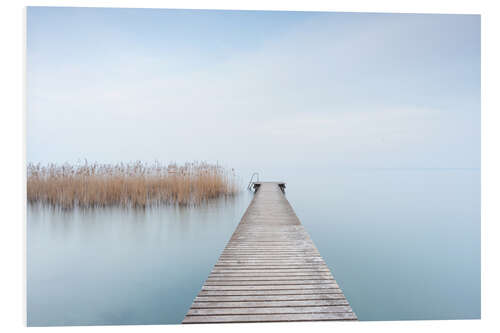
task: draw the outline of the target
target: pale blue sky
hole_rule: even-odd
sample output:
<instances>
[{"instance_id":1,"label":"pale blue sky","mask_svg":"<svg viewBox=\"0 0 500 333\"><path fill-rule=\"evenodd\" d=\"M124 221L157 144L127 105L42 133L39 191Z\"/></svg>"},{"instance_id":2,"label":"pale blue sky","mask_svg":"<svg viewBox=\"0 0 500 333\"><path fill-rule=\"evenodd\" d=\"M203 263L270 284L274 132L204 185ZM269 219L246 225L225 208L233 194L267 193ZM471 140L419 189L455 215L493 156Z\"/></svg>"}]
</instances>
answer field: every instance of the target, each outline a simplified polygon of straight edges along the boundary
<instances>
[{"instance_id":1,"label":"pale blue sky","mask_svg":"<svg viewBox=\"0 0 500 333\"><path fill-rule=\"evenodd\" d=\"M343 168L480 168L480 17L476 15L436 15L285 12L29 7L27 17L27 97L27 160L31 162L75 162L79 159L104 162L140 160L182 161L195 160L217 161L242 171L257 170L273 174L284 168L300 170Z\"/></svg>"}]
</instances>

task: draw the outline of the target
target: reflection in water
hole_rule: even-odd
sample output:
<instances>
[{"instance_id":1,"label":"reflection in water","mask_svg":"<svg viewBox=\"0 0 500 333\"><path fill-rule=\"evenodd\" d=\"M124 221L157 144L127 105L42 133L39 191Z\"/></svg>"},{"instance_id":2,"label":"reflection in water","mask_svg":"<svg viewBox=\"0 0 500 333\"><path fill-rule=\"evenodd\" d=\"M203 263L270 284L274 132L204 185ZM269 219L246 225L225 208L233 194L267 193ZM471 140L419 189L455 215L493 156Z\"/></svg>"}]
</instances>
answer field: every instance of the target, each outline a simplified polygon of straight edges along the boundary
<instances>
[{"instance_id":1,"label":"reflection in water","mask_svg":"<svg viewBox=\"0 0 500 333\"><path fill-rule=\"evenodd\" d=\"M480 172L475 170L359 170L332 174L287 179L287 197L341 286L360 320L449 319L480 318ZM245 192L236 198L218 201L196 208L160 207L141 210L106 209L63 211L37 206L28 206L28 289L28 325L149 324L180 323L250 202L252 195Z\"/></svg>"},{"instance_id":2,"label":"reflection in water","mask_svg":"<svg viewBox=\"0 0 500 333\"><path fill-rule=\"evenodd\" d=\"M37 205L28 206L27 301L29 325L83 325L180 323L238 222L251 199L252 194L245 192L236 197L219 200L193 208L169 206L149 208L144 210L113 208L63 210Z\"/></svg>"}]
</instances>

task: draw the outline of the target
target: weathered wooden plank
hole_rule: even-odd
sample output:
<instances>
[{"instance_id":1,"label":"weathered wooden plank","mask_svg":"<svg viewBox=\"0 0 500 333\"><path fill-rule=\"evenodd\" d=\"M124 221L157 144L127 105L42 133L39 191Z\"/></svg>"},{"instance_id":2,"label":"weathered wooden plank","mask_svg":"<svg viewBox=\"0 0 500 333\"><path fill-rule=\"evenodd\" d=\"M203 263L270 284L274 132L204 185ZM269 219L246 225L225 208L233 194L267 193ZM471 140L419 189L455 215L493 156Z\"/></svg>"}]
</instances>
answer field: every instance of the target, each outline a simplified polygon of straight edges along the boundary
<instances>
[{"instance_id":1,"label":"weathered wooden plank","mask_svg":"<svg viewBox=\"0 0 500 333\"><path fill-rule=\"evenodd\" d=\"M284 230L281 228L275 228L265 231L261 231L241 230L237 229L230 239L235 240L241 238L249 238L253 241L261 241L270 238L272 241L280 238L287 239L293 239L298 238L306 240L309 240L307 233L303 230ZM255 238L257 235L258 239Z\"/></svg>"},{"instance_id":2,"label":"weathered wooden plank","mask_svg":"<svg viewBox=\"0 0 500 333\"><path fill-rule=\"evenodd\" d=\"M274 307L293 307L316 306L343 306L348 305L347 299L327 299L325 300L297 300L275 301L268 301L264 302L260 301L257 302L253 301L227 302L198 302L196 301L193 303L191 308L232 308L267 307L265 308Z\"/></svg>"},{"instance_id":3,"label":"weathered wooden plank","mask_svg":"<svg viewBox=\"0 0 500 333\"><path fill-rule=\"evenodd\" d=\"M298 237L281 237L270 236L266 237L257 235L249 235L247 236L242 236L238 238L231 239L231 246L239 246L241 247L246 246L250 247L253 246L274 247L278 246L287 247L291 247L299 249L303 246L307 246L311 247L314 245L306 235Z\"/></svg>"},{"instance_id":4,"label":"weathered wooden plank","mask_svg":"<svg viewBox=\"0 0 500 333\"><path fill-rule=\"evenodd\" d=\"M262 245L268 245L297 244L310 243L311 241L307 234L302 231L290 232L283 232L277 231L274 235L268 232L266 233L248 233L244 232L234 235L229 240L234 243L229 245L242 244L247 244L251 245L257 243L262 243Z\"/></svg>"},{"instance_id":5,"label":"weathered wooden plank","mask_svg":"<svg viewBox=\"0 0 500 333\"><path fill-rule=\"evenodd\" d=\"M234 240L229 243L225 249L237 248L242 249L251 248L262 249L260 248L268 249L281 248L285 250L290 250L301 251L305 249L313 250L315 248L313 243L305 241L295 242L288 241L286 242L269 242L263 243L263 242L239 241Z\"/></svg>"},{"instance_id":6,"label":"weathered wooden plank","mask_svg":"<svg viewBox=\"0 0 500 333\"><path fill-rule=\"evenodd\" d=\"M329 283L327 284L305 284L291 285L287 284L279 285L259 285L237 286L239 285L231 286L221 286L207 285L205 284L202 288L202 290L288 290L297 289L301 290L308 289L313 289L336 288L340 287L335 283Z\"/></svg>"},{"instance_id":7,"label":"weathered wooden plank","mask_svg":"<svg viewBox=\"0 0 500 333\"><path fill-rule=\"evenodd\" d=\"M329 272L328 267L314 268L301 268L291 269L287 268L283 269L278 267L265 269L249 268L251 269L240 268L236 267L232 268L219 267L219 268L215 267L212 271L212 273L216 273L218 274L222 273L243 274L253 274L266 273L270 274L275 273L283 273L287 274L302 273L324 273Z\"/></svg>"},{"instance_id":8,"label":"weathered wooden plank","mask_svg":"<svg viewBox=\"0 0 500 333\"><path fill-rule=\"evenodd\" d=\"M247 280L277 280L286 278L288 280L311 279L311 280L320 279L324 279L333 278L331 274L324 272L322 275L321 273L315 274L266 274L263 273L259 274L242 274L220 273L211 273L207 280L215 281L218 280L228 280L230 279L234 281Z\"/></svg>"},{"instance_id":9,"label":"weathered wooden plank","mask_svg":"<svg viewBox=\"0 0 500 333\"><path fill-rule=\"evenodd\" d=\"M310 254L319 255L319 251L312 249L306 249L296 250L287 248L281 249L265 249L257 248L255 249L227 249L222 252L224 254L252 254L261 255L265 254L272 255L274 254L279 255L285 255L306 254Z\"/></svg>"},{"instance_id":10,"label":"weathered wooden plank","mask_svg":"<svg viewBox=\"0 0 500 333\"><path fill-rule=\"evenodd\" d=\"M239 286L243 287L245 286L256 286L254 287L263 286L283 286L279 289L286 289L285 285L286 286L307 286L305 287L314 285L320 287L324 285L329 285L336 284L336 281L332 279L333 280L291 280L267 281L263 280L251 281L245 280L247 281L206 281L204 286L228 286L226 287ZM295 287L291 288L295 290ZM239 289L245 289L241 288Z\"/></svg>"},{"instance_id":11,"label":"weathered wooden plank","mask_svg":"<svg viewBox=\"0 0 500 333\"><path fill-rule=\"evenodd\" d=\"M230 315L196 316L186 316L183 322L184 324L197 323L234 323L257 322L283 322L306 321L323 321L346 320L356 320L357 318L353 312L347 312L343 313L323 313L301 314L271 314L263 315L265 314L257 315Z\"/></svg>"},{"instance_id":12,"label":"weathered wooden plank","mask_svg":"<svg viewBox=\"0 0 500 333\"><path fill-rule=\"evenodd\" d=\"M243 234L250 235L267 236L289 234L298 233L302 233L306 234L304 227L300 226L294 226L290 227L287 225L280 225L282 226L262 227L246 227L242 228L242 227L236 229L233 235Z\"/></svg>"},{"instance_id":13,"label":"weathered wooden plank","mask_svg":"<svg viewBox=\"0 0 500 333\"><path fill-rule=\"evenodd\" d=\"M278 247L280 248L273 247L269 247L265 248L260 246L259 247L247 248L242 247L238 247L228 248L224 249L223 253L242 253L242 254L246 253L259 254L272 253L288 255L293 254L302 254L300 253L309 254L311 253L318 254L320 253L314 248L312 246L307 248L305 247L298 248L284 247Z\"/></svg>"},{"instance_id":14,"label":"weathered wooden plank","mask_svg":"<svg viewBox=\"0 0 500 333\"><path fill-rule=\"evenodd\" d=\"M247 266L247 268L240 266L214 266L211 273L252 273L250 274L266 273L314 273L312 274L319 273L329 272L328 266L310 266L306 267L302 266L294 268L280 266L276 266L260 268L253 266Z\"/></svg>"},{"instance_id":15,"label":"weathered wooden plank","mask_svg":"<svg viewBox=\"0 0 500 333\"><path fill-rule=\"evenodd\" d=\"M246 242L238 241L240 242L232 241L224 248L227 249L236 248L244 250L246 248L256 248L254 249L268 248L272 249L277 247L281 247L285 250L296 251L301 251L305 249L313 250L315 248L313 243L309 243L303 242L300 244L290 242L286 243L277 243L257 244L254 242Z\"/></svg>"},{"instance_id":16,"label":"weathered wooden plank","mask_svg":"<svg viewBox=\"0 0 500 333\"><path fill-rule=\"evenodd\" d=\"M268 307L228 308L191 308L188 313L187 316L206 315L229 315L252 314L294 314L317 313L340 313L353 312L349 306L302 306L300 307Z\"/></svg>"},{"instance_id":17,"label":"weathered wooden plank","mask_svg":"<svg viewBox=\"0 0 500 333\"><path fill-rule=\"evenodd\" d=\"M220 260L278 260L292 260L296 259L303 260L323 260L319 255L303 255L299 254L295 255L278 255L274 256L271 254L233 254L227 255L229 254L224 254L220 256Z\"/></svg>"},{"instance_id":18,"label":"weathered wooden plank","mask_svg":"<svg viewBox=\"0 0 500 333\"><path fill-rule=\"evenodd\" d=\"M241 262L289 262L291 261L320 263L325 264L322 258L318 256L296 256L280 257L271 257L267 256L263 257L250 257L246 256L230 257L224 256L218 259L218 263L223 262L230 262L234 261Z\"/></svg>"},{"instance_id":19,"label":"weathered wooden plank","mask_svg":"<svg viewBox=\"0 0 500 333\"><path fill-rule=\"evenodd\" d=\"M317 284L336 283L335 279L331 278L315 279L287 279L282 277L282 278L278 280L274 279L260 279L244 280L222 279L210 279L210 278L205 281L206 285L210 285L214 286L221 285L221 286L226 285L255 285L253 286L262 285L273 285L296 284Z\"/></svg>"},{"instance_id":20,"label":"weathered wooden plank","mask_svg":"<svg viewBox=\"0 0 500 333\"><path fill-rule=\"evenodd\" d=\"M289 270L310 269L308 270L315 269L317 270L322 269L328 269L328 266L318 265L313 265L309 264L299 265L298 264L294 265L252 265L246 264L242 265L234 264L216 264L214 268L221 269L230 269L261 270L274 269Z\"/></svg>"},{"instance_id":21,"label":"weathered wooden plank","mask_svg":"<svg viewBox=\"0 0 500 333\"><path fill-rule=\"evenodd\" d=\"M210 274L208 277L207 282L210 281L280 281L287 280L285 281L306 280L333 280L333 278L330 274L306 275L302 275L296 276L284 274L280 276L268 276L260 274L256 275L242 275L238 276L218 275L214 275Z\"/></svg>"},{"instance_id":22,"label":"weathered wooden plank","mask_svg":"<svg viewBox=\"0 0 500 333\"><path fill-rule=\"evenodd\" d=\"M314 265L327 267L323 260L318 260L314 258L309 262L302 262L308 259L297 258L296 262L289 260L281 258L271 259L270 260L262 259L257 258L255 259L242 258L241 260L227 259L222 259L213 266L220 266L224 264L230 263L233 261L239 261L242 263L250 263L254 262L258 263L262 266L273 266L268 264L269 262L298 264L296 263L302 264L305 266L309 266Z\"/></svg>"},{"instance_id":23,"label":"weathered wooden plank","mask_svg":"<svg viewBox=\"0 0 500 333\"><path fill-rule=\"evenodd\" d=\"M286 254L291 253L308 253L312 252L315 253L319 253L316 248L310 245L306 245L304 244L299 246L295 245L286 245L288 244L280 245L261 245L257 244L253 245L247 244L232 244L232 246L224 249L224 252L237 252L241 253L248 252L252 253L265 252L278 252Z\"/></svg>"},{"instance_id":24,"label":"weathered wooden plank","mask_svg":"<svg viewBox=\"0 0 500 333\"><path fill-rule=\"evenodd\" d=\"M317 276L326 275L332 277L331 272L330 274L326 268L300 269L271 269L267 270L263 269L260 270L256 269L235 269L231 268L229 269L220 267L211 271L210 275L216 275L220 277L220 275L235 276L260 276L264 277L269 276L275 277L282 276L292 276L303 275Z\"/></svg>"},{"instance_id":25,"label":"weathered wooden plank","mask_svg":"<svg viewBox=\"0 0 500 333\"><path fill-rule=\"evenodd\" d=\"M260 244L264 246L281 245L302 245L304 244L309 245L313 244L309 237L304 237L307 235L296 235L296 237L289 238L287 237L280 237L281 239L277 239L273 237L263 237L259 236L259 238L253 237L240 236L236 238L230 239L234 244L231 245L242 245L246 244L251 245Z\"/></svg>"},{"instance_id":26,"label":"weathered wooden plank","mask_svg":"<svg viewBox=\"0 0 500 333\"><path fill-rule=\"evenodd\" d=\"M290 268L307 268L311 269L318 268L328 268L325 264L321 262L314 262L310 263L288 263L280 264L264 263L248 264L244 263L240 264L236 263L218 263L213 266L217 268L231 266L242 268L240 267L248 267L251 269L257 269L259 266L262 269L266 269L279 268L283 269Z\"/></svg>"},{"instance_id":27,"label":"weathered wooden plank","mask_svg":"<svg viewBox=\"0 0 500 333\"><path fill-rule=\"evenodd\" d=\"M285 295L257 296L253 295L237 296L197 296L193 302L239 302L260 301L264 302L271 301L285 301L308 300L317 300L332 299L341 300L346 298L342 293L325 294L297 295Z\"/></svg>"},{"instance_id":28,"label":"weathered wooden plank","mask_svg":"<svg viewBox=\"0 0 500 333\"><path fill-rule=\"evenodd\" d=\"M235 242L235 244L256 244L260 243L263 245L280 245L287 244L294 245L307 244L311 244L311 240L305 235L285 236L287 237L280 236L277 238L273 237L257 236L250 236L252 235L244 236L237 236L231 239L232 242Z\"/></svg>"},{"instance_id":29,"label":"weathered wooden plank","mask_svg":"<svg viewBox=\"0 0 500 333\"><path fill-rule=\"evenodd\" d=\"M261 226L256 226L255 224L256 220L252 218L252 221L247 221L248 223L244 223L245 221L244 221L237 226L235 232L238 231L247 230L254 231L252 230L259 231L264 231L277 229L277 227L271 227L266 223L265 225ZM278 228L282 230L289 231L301 230L305 231L305 229L303 225L299 224L300 225L285 225Z\"/></svg>"},{"instance_id":30,"label":"weathered wooden plank","mask_svg":"<svg viewBox=\"0 0 500 333\"><path fill-rule=\"evenodd\" d=\"M316 263L318 262L324 264L323 258L316 256L317 257L305 256L301 256L279 257L247 257L249 256L231 257L224 256L219 259L218 263L225 262L234 262L232 261L241 262L265 262L263 263L270 262L305 262L305 263L309 262Z\"/></svg>"},{"instance_id":31,"label":"weathered wooden plank","mask_svg":"<svg viewBox=\"0 0 500 333\"><path fill-rule=\"evenodd\" d=\"M229 258L225 257L225 258L220 259L216 265L218 266L225 265L232 265L237 264L238 266L245 265L249 265L253 266L257 265L264 266L303 266L307 265L309 266L313 265L327 267L322 260L323 259L318 257L288 258L251 258L245 257L241 258Z\"/></svg>"},{"instance_id":32,"label":"weathered wooden plank","mask_svg":"<svg viewBox=\"0 0 500 333\"><path fill-rule=\"evenodd\" d=\"M306 267L323 266L325 264L321 261L312 259L300 260L301 259L293 260L278 260L280 259L272 260L250 260L242 259L240 260L221 260L217 263L216 267L225 266L238 266L236 267L246 266L253 267L257 266L274 267L286 266L290 267L300 267L304 266Z\"/></svg>"},{"instance_id":33,"label":"weathered wooden plank","mask_svg":"<svg viewBox=\"0 0 500 333\"><path fill-rule=\"evenodd\" d=\"M242 290L204 290L202 289L198 295L201 296L233 296L252 295L257 296L288 295L298 295L321 294L328 294L337 293L341 294L342 290L339 288L323 288L321 289L298 289L276 290Z\"/></svg>"},{"instance_id":34,"label":"weathered wooden plank","mask_svg":"<svg viewBox=\"0 0 500 333\"><path fill-rule=\"evenodd\" d=\"M278 248L264 248L260 247L250 248L245 248L239 247L241 248L226 248L222 253L226 254L229 253L234 253L243 254L247 253L256 254L264 254L268 253L277 254L289 255L298 254L309 254L313 253L319 255L318 251L312 247L306 248L303 247L299 248L292 248L288 247Z\"/></svg>"}]
</instances>

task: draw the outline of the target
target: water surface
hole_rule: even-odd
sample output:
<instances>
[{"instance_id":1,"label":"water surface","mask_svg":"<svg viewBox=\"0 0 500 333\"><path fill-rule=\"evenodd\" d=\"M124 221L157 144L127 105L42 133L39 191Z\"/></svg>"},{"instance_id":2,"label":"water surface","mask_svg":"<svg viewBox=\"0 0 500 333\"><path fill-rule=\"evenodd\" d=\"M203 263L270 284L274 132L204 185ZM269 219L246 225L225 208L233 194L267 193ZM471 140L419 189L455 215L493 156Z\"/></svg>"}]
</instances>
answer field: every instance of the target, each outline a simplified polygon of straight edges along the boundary
<instances>
[{"instance_id":1,"label":"water surface","mask_svg":"<svg viewBox=\"0 0 500 333\"><path fill-rule=\"evenodd\" d=\"M387 169L373 170L338 171L313 183L303 177L288 185L287 196L340 285L360 320L476 319L480 317L480 170L442 169Z\"/></svg>"},{"instance_id":2,"label":"water surface","mask_svg":"<svg viewBox=\"0 0 500 333\"><path fill-rule=\"evenodd\" d=\"M335 172L325 175L310 175L287 179L287 197L333 273L360 320L472 319L480 316L480 170L424 170L362 170ZM27 291L28 326L62 325L151 324L173 324L180 323L235 228L252 197L250 193L244 192L233 200L222 200L197 208L162 207L143 210L125 210L117 208L65 212L37 206L28 206Z\"/></svg>"},{"instance_id":3,"label":"water surface","mask_svg":"<svg viewBox=\"0 0 500 333\"><path fill-rule=\"evenodd\" d=\"M169 324L180 323L239 221L251 198L252 194L244 192L234 199L219 200L211 204L195 208L164 207L141 210L114 208L83 211L79 210L66 212L37 206L29 206L27 214L28 227L27 234L27 298L28 326L67 325Z\"/></svg>"}]
</instances>

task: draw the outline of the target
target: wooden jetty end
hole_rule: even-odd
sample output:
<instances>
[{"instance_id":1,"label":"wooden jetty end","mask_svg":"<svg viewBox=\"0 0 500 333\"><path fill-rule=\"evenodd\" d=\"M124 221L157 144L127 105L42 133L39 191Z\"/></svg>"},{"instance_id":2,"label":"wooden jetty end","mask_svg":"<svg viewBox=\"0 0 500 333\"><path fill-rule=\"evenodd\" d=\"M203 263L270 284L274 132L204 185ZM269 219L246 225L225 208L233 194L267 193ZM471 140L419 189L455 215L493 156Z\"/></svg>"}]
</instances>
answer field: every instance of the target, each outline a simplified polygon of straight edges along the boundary
<instances>
[{"instance_id":1,"label":"wooden jetty end","mask_svg":"<svg viewBox=\"0 0 500 333\"><path fill-rule=\"evenodd\" d=\"M294 212L284 194L285 183L271 182L258 182L253 184L256 191L253 199L228 243L184 319L182 324L203 323L270 322L349 320L357 320L356 316L320 254Z\"/></svg>"}]
</instances>

